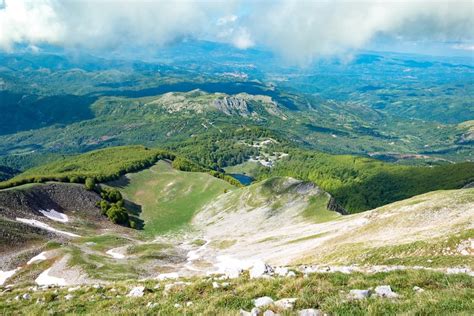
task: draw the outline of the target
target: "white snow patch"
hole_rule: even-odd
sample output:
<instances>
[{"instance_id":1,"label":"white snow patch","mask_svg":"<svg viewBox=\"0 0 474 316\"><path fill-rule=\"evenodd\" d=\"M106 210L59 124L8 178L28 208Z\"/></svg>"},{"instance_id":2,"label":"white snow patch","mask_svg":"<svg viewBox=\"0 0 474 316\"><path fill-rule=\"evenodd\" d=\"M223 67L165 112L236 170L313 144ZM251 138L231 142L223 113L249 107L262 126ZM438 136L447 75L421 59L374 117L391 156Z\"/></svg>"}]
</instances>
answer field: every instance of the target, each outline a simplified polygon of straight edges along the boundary
<instances>
[{"instance_id":1,"label":"white snow patch","mask_svg":"<svg viewBox=\"0 0 474 316\"><path fill-rule=\"evenodd\" d=\"M35 281L38 285L51 285L66 286L67 284L65 279L51 276L49 274L51 268L49 268L43 272L39 275Z\"/></svg>"},{"instance_id":2,"label":"white snow patch","mask_svg":"<svg viewBox=\"0 0 474 316\"><path fill-rule=\"evenodd\" d=\"M27 265L31 265L30 264L43 261L47 259L46 256L46 252L43 252L34 257L30 259L27 263Z\"/></svg>"},{"instance_id":3,"label":"white snow patch","mask_svg":"<svg viewBox=\"0 0 474 316\"><path fill-rule=\"evenodd\" d=\"M64 223L69 221L69 219L67 215L63 213L57 212L56 210L52 209L48 209L46 210L39 210L40 214L41 213L48 218L55 221L62 222Z\"/></svg>"},{"instance_id":4,"label":"white snow patch","mask_svg":"<svg viewBox=\"0 0 474 316\"><path fill-rule=\"evenodd\" d=\"M0 270L0 285L3 285L7 279L14 275L20 268L16 268L16 269L8 271L4 271Z\"/></svg>"},{"instance_id":5,"label":"white snow patch","mask_svg":"<svg viewBox=\"0 0 474 316\"><path fill-rule=\"evenodd\" d=\"M111 256L116 259L124 259L125 257L125 255L116 251L117 248L113 248L115 249L111 249L106 252L108 254Z\"/></svg>"},{"instance_id":6,"label":"white snow patch","mask_svg":"<svg viewBox=\"0 0 474 316\"><path fill-rule=\"evenodd\" d=\"M70 236L71 237L80 237L79 235L72 233L64 231L58 230L46 224L39 221L33 219L17 218L16 219L17 221L36 227L37 227L53 232Z\"/></svg>"}]
</instances>

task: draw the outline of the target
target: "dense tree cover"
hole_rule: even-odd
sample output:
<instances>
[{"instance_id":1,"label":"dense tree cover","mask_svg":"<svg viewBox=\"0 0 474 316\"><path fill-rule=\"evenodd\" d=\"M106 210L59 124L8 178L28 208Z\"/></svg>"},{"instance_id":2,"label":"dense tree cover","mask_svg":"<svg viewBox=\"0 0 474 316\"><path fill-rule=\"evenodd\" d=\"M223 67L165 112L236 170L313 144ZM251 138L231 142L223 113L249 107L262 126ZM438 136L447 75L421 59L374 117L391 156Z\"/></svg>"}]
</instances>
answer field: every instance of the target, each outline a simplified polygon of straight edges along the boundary
<instances>
[{"instance_id":1,"label":"dense tree cover","mask_svg":"<svg viewBox=\"0 0 474 316\"><path fill-rule=\"evenodd\" d=\"M255 147L251 146L252 142L267 138L279 139L274 133L266 129L255 127L250 128L231 128L200 134L186 141L170 144L164 147L168 149L183 155L202 165L215 170L219 170L227 166L239 164L247 160L251 157L259 154L259 149Z\"/></svg>"},{"instance_id":2,"label":"dense tree cover","mask_svg":"<svg viewBox=\"0 0 474 316\"><path fill-rule=\"evenodd\" d=\"M323 153L298 150L291 150L289 156L281 160L272 168L263 169L259 177L262 178L276 175L293 177L314 182L334 196L340 205L352 213L371 209L389 203L434 190L459 188L468 183L474 181L474 163L469 162L432 167L410 166L404 166L386 163L377 160L347 155L331 155Z\"/></svg>"},{"instance_id":3,"label":"dense tree cover","mask_svg":"<svg viewBox=\"0 0 474 316\"><path fill-rule=\"evenodd\" d=\"M137 171L143 169L152 165L161 159L174 159L175 155L169 152L155 149L151 149L141 146L123 146L103 149L89 152L81 155L64 157L64 158L47 164L32 168L17 176L7 181L0 183L0 188L4 188L11 187L27 183L53 181L79 183L84 183L87 178L93 178L97 182L104 182L116 179L125 173Z\"/></svg>"},{"instance_id":4,"label":"dense tree cover","mask_svg":"<svg viewBox=\"0 0 474 316\"><path fill-rule=\"evenodd\" d=\"M233 185L239 187L243 185L240 182L234 178L222 172L214 170L210 170L197 164L190 160L179 156L177 156L172 163L173 168L178 170L190 172L207 172L212 176L223 180L228 182Z\"/></svg>"},{"instance_id":5,"label":"dense tree cover","mask_svg":"<svg viewBox=\"0 0 474 316\"><path fill-rule=\"evenodd\" d=\"M151 149L141 146L124 146L120 147L112 147L104 149L92 151L84 154L73 156L67 156L53 162L29 169L15 177L6 181L0 183L0 189L17 186L28 183L41 183L49 181L53 181L77 183L85 183L87 190L93 190L96 183L101 183L117 179L125 173L134 172L144 169L151 166L159 160L164 159L173 160L172 164L174 168L182 171L201 172L208 172L213 176L222 179L235 185L239 185L232 177L224 175L222 172L216 172L191 160L181 156L177 156L169 151L157 149Z\"/></svg>"},{"instance_id":6,"label":"dense tree cover","mask_svg":"<svg viewBox=\"0 0 474 316\"><path fill-rule=\"evenodd\" d=\"M0 166L8 167L16 171L10 175L12 177L26 170L34 167L55 161L56 160L63 159L67 156L61 154L53 153L43 153L29 152L31 153L24 154L12 155L0 156Z\"/></svg>"},{"instance_id":7,"label":"dense tree cover","mask_svg":"<svg viewBox=\"0 0 474 316\"><path fill-rule=\"evenodd\" d=\"M18 173L18 170L13 169L9 167L1 166L0 164L0 181L3 181L8 179L12 177L17 173Z\"/></svg>"},{"instance_id":8,"label":"dense tree cover","mask_svg":"<svg viewBox=\"0 0 474 316\"><path fill-rule=\"evenodd\" d=\"M173 160L172 165L173 168L178 170L190 172L205 172L207 169L201 166L200 166L192 161L183 157L178 156Z\"/></svg>"}]
</instances>

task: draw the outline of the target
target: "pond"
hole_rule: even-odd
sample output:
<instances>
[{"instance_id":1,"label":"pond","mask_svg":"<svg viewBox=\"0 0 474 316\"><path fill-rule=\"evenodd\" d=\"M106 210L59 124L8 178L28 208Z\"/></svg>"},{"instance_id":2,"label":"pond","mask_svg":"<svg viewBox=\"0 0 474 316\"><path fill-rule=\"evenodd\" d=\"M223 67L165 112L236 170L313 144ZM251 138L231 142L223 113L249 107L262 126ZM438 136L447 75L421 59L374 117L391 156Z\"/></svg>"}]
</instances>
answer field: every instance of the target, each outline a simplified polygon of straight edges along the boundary
<instances>
[{"instance_id":1,"label":"pond","mask_svg":"<svg viewBox=\"0 0 474 316\"><path fill-rule=\"evenodd\" d=\"M228 174L237 180L242 184L246 186L251 184L252 183L254 179L252 177L242 174Z\"/></svg>"}]
</instances>

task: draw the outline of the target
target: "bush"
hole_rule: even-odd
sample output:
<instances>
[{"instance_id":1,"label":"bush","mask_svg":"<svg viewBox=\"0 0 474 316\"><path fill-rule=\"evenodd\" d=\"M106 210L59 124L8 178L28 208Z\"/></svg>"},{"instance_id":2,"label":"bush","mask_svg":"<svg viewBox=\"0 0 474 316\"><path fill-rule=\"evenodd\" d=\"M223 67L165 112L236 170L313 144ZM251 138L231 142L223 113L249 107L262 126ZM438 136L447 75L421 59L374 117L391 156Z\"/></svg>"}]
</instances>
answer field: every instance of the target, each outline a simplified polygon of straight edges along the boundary
<instances>
[{"instance_id":1,"label":"bush","mask_svg":"<svg viewBox=\"0 0 474 316\"><path fill-rule=\"evenodd\" d=\"M85 186L86 190L93 191L95 188L96 182L95 184L95 179L93 178L87 177L89 178L86 178L85 182Z\"/></svg>"},{"instance_id":2,"label":"bush","mask_svg":"<svg viewBox=\"0 0 474 316\"><path fill-rule=\"evenodd\" d=\"M80 182L80 178L77 176L70 176L69 178L69 182L72 183L78 183Z\"/></svg>"},{"instance_id":3,"label":"bush","mask_svg":"<svg viewBox=\"0 0 474 316\"><path fill-rule=\"evenodd\" d=\"M105 200L101 200L99 204L100 207L103 215L106 215L107 214L107 210L108 210L110 206L109 203Z\"/></svg>"},{"instance_id":4,"label":"bush","mask_svg":"<svg viewBox=\"0 0 474 316\"><path fill-rule=\"evenodd\" d=\"M122 200L123 200L123 198L120 192L116 189L110 189L105 191L105 199L112 203L116 203Z\"/></svg>"},{"instance_id":5,"label":"bush","mask_svg":"<svg viewBox=\"0 0 474 316\"><path fill-rule=\"evenodd\" d=\"M125 208L115 205L117 204L112 204L106 213L107 217L114 223L116 224L129 225L129 217L127 212Z\"/></svg>"}]
</instances>

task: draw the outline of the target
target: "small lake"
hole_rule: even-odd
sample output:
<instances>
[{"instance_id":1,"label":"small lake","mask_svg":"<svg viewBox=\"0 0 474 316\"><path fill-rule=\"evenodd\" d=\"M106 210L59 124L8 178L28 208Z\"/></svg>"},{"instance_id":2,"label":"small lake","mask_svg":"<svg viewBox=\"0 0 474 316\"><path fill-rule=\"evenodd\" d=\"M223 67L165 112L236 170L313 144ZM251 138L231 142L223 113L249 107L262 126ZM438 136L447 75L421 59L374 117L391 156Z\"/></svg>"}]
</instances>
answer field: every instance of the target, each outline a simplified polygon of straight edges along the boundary
<instances>
[{"instance_id":1,"label":"small lake","mask_svg":"<svg viewBox=\"0 0 474 316\"><path fill-rule=\"evenodd\" d=\"M252 183L254 179L253 178L243 174L228 174L237 180L242 184L246 186L251 184Z\"/></svg>"}]
</instances>

